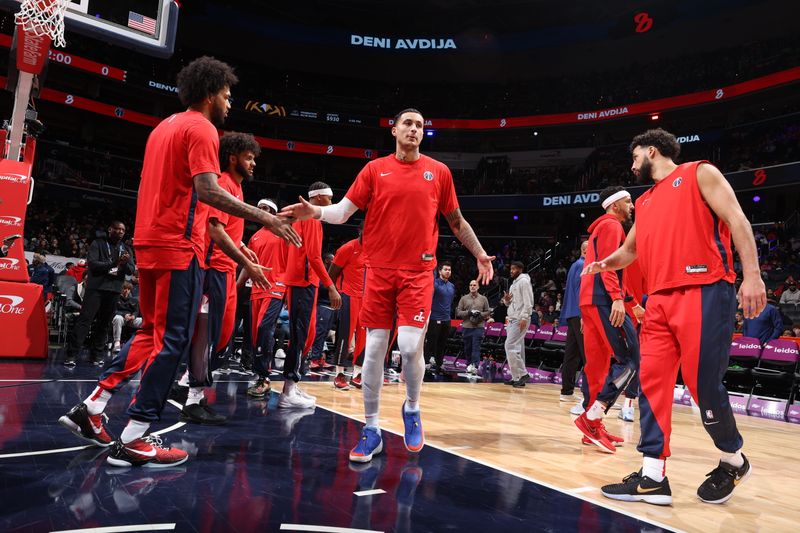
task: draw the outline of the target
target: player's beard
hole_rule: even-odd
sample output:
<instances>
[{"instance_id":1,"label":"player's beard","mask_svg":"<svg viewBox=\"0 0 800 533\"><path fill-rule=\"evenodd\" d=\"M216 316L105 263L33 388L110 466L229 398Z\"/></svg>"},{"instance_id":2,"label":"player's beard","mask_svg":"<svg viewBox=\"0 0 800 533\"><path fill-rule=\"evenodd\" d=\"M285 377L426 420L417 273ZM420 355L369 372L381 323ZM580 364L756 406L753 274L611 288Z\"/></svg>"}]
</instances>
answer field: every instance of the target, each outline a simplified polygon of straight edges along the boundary
<instances>
[{"instance_id":1,"label":"player's beard","mask_svg":"<svg viewBox=\"0 0 800 533\"><path fill-rule=\"evenodd\" d=\"M219 107L212 107L211 121L215 126L220 127L224 126L226 109L221 106Z\"/></svg>"},{"instance_id":2,"label":"player's beard","mask_svg":"<svg viewBox=\"0 0 800 533\"><path fill-rule=\"evenodd\" d=\"M652 180L652 164L650 160L645 158L639 170L639 174L636 181L640 184L650 184Z\"/></svg>"},{"instance_id":3,"label":"player's beard","mask_svg":"<svg viewBox=\"0 0 800 533\"><path fill-rule=\"evenodd\" d=\"M249 182L253 182L254 177L253 173L249 171L241 164L237 162L236 167L236 172L240 175L244 177L245 181Z\"/></svg>"}]
</instances>

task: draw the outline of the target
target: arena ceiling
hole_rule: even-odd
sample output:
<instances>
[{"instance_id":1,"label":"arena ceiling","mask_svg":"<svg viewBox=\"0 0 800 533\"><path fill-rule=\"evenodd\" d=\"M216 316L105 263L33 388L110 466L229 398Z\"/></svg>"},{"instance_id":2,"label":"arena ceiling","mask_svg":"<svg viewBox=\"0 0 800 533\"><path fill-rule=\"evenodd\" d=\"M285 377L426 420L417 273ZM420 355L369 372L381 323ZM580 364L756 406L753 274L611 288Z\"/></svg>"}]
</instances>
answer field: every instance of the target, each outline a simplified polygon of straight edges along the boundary
<instances>
[{"instance_id":1,"label":"arena ceiling","mask_svg":"<svg viewBox=\"0 0 800 533\"><path fill-rule=\"evenodd\" d=\"M230 0L225 3L211 0L183 1L177 43L184 48L241 57L258 64L308 72L377 80L502 82L616 68L634 63L645 66L657 60L683 54L713 51L781 37L797 39L798 0L612 0L603 2L538 0L430 0L406 3L386 0L263 0Z\"/></svg>"}]
</instances>

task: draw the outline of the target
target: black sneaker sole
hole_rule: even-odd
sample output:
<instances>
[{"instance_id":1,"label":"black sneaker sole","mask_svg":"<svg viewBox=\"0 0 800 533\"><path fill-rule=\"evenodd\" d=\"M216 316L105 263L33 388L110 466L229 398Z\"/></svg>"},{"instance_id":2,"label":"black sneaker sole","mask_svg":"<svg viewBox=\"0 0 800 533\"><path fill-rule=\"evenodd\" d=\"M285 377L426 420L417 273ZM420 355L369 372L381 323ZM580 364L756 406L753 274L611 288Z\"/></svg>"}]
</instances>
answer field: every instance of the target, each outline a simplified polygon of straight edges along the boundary
<instances>
[{"instance_id":1,"label":"black sneaker sole","mask_svg":"<svg viewBox=\"0 0 800 533\"><path fill-rule=\"evenodd\" d=\"M179 418L180 422L202 425L210 425L215 426L224 425L227 421L226 417L220 420L206 419L199 419L181 414Z\"/></svg>"},{"instance_id":2,"label":"black sneaker sole","mask_svg":"<svg viewBox=\"0 0 800 533\"><path fill-rule=\"evenodd\" d=\"M753 470L752 464L750 464L748 470L745 474L739 481L739 482L729 494L722 498L717 500L708 500L704 499L698 495L698 499L699 499L705 503L714 504L721 504L726 502L732 498L734 490L742 483L747 480L750 476Z\"/></svg>"},{"instance_id":3,"label":"black sneaker sole","mask_svg":"<svg viewBox=\"0 0 800 533\"><path fill-rule=\"evenodd\" d=\"M635 502L640 501L654 505L667 506L672 504L673 500L672 495L638 494L611 494L601 491L605 497L619 501Z\"/></svg>"},{"instance_id":4,"label":"black sneaker sole","mask_svg":"<svg viewBox=\"0 0 800 533\"><path fill-rule=\"evenodd\" d=\"M68 430L74 435L84 441L97 446L104 447L110 447L114 442L104 443L100 441L84 436L81 432L79 426L72 421L68 416L64 415L59 418L58 422L64 427Z\"/></svg>"}]
</instances>

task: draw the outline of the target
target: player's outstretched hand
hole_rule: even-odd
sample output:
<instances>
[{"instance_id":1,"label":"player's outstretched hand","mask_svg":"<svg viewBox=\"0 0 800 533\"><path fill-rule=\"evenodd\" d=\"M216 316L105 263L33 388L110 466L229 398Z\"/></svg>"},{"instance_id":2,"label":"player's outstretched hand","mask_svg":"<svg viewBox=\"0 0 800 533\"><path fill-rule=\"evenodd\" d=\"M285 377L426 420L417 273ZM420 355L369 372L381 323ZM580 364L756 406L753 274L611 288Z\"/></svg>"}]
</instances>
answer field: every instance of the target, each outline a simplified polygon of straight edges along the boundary
<instances>
[{"instance_id":1,"label":"player's outstretched hand","mask_svg":"<svg viewBox=\"0 0 800 533\"><path fill-rule=\"evenodd\" d=\"M478 270L478 280L479 284L486 285L492 280L494 274L492 262L495 258L495 256L489 256L484 253L476 258Z\"/></svg>"},{"instance_id":2,"label":"player's outstretched hand","mask_svg":"<svg viewBox=\"0 0 800 533\"><path fill-rule=\"evenodd\" d=\"M283 219L275 216L269 215L270 218L268 223L264 225L264 226L277 236L298 247L302 246L302 240L292 227L291 222L287 219Z\"/></svg>"},{"instance_id":3,"label":"player's outstretched hand","mask_svg":"<svg viewBox=\"0 0 800 533\"><path fill-rule=\"evenodd\" d=\"M741 285L737 297L745 318L749 319L756 318L764 309L766 305L766 296L765 285L762 279L757 276L746 276Z\"/></svg>"},{"instance_id":4,"label":"player's outstretched hand","mask_svg":"<svg viewBox=\"0 0 800 533\"><path fill-rule=\"evenodd\" d=\"M582 275L594 274L611 270L604 261L598 261L587 264L582 271L581 274Z\"/></svg>"},{"instance_id":5,"label":"player's outstretched hand","mask_svg":"<svg viewBox=\"0 0 800 533\"><path fill-rule=\"evenodd\" d=\"M258 257L255 253L255 252L248 248L247 246L243 245L240 249L241 251L245 256L248 260L256 264L259 262Z\"/></svg>"},{"instance_id":6,"label":"player's outstretched hand","mask_svg":"<svg viewBox=\"0 0 800 533\"><path fill-rule=\"evenodd\" d=\"M263 271L264 270L262 266L249 261L245 268L254 286L255 286L263 290L267 290L273 287L266 277Z\"/></svg>"},{"instance_id":7,"label":"player's outstretched hand","mask_svg":"<svg viewBox=\"0 0 800 533\"><path fill-rule=\"evenodd\" d=\"M299 196L300 203L292 204L284 207L277 216L292 221L299 221L314 218L317 211L317 208L306 200L301 196Z\"/></svg>"}]
</instances>

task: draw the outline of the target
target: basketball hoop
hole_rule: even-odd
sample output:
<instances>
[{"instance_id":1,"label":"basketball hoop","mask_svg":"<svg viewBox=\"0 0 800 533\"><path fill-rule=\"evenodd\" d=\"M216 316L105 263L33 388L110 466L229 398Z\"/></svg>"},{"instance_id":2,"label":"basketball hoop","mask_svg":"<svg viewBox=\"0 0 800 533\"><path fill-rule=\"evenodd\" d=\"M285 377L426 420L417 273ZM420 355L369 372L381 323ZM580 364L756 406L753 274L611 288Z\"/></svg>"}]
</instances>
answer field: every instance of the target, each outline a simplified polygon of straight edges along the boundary
<instances>
[{"instance_id":1,"label":"basketball hoop","mask_svg":"<svg viewBox=\"0 0 800 533\"><path fill-rule=\"evenodd\" d=\"M33 78L42 72L52 41L57 46L64 47L64 15L70 0L21 0L21 10L15 15L15 22L19 28L17 32L16 66L19 71L13 111L6 144L5 157L18 162L21 152L26 112L33 84Z\"/></svg>"},{"instance_id":2,"label":"basketball hoop","mask_svg":"<svg viewBox=\"0 0 800 533\"><path fill-rule=\"evenodd\" d=\"M31 33L38 37L47 36L58 47L64 47L66 43L64 39L64 15L70 0L22 0L20 10L15 16L15 23L27 33Z\"/></svg>"}]
</instances>

